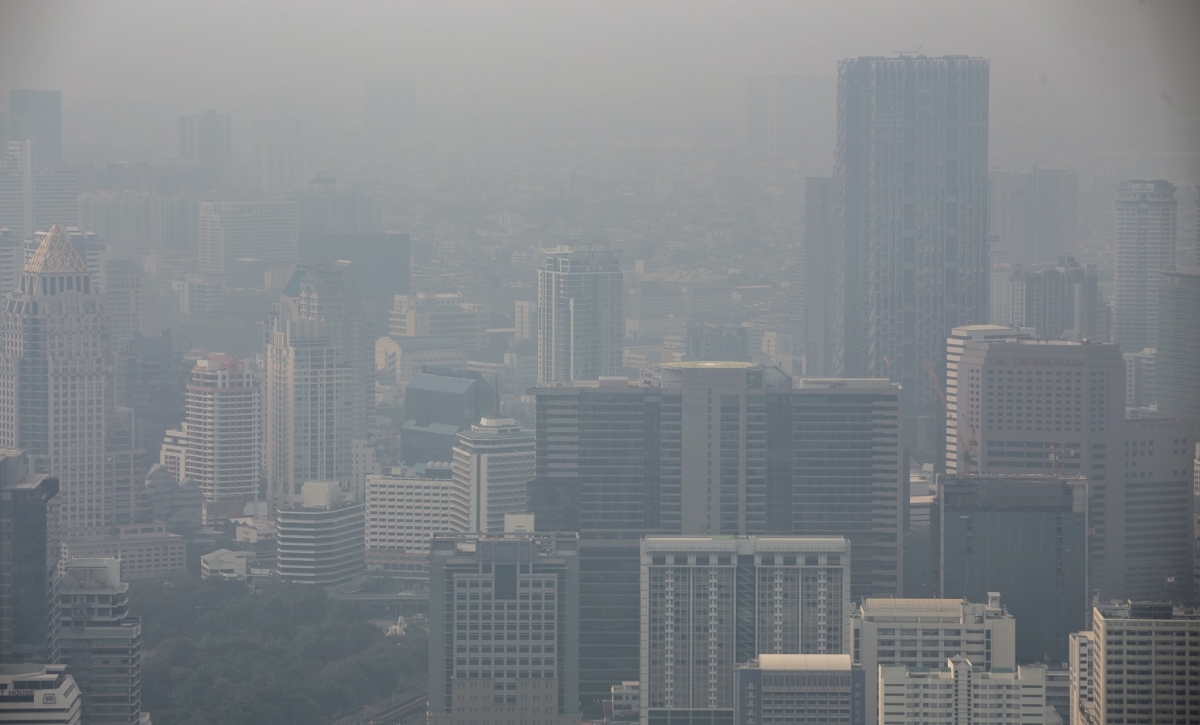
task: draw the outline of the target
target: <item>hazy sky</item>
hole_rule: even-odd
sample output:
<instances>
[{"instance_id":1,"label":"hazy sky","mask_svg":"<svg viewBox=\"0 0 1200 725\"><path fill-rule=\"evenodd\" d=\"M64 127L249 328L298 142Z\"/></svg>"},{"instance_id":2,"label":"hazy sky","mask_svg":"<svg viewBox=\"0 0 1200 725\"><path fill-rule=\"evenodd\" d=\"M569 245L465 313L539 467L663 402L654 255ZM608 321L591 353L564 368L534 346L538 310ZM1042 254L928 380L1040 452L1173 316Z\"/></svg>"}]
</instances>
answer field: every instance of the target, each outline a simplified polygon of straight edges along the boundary
<instances>
[{"instance_id":1,"label":"hazy sky","mask_svg":"<svg viewBox=\"0 0 1200 725\"><path fill-rule=\"evenodd\" d=\"M94 147L126 149L131 156L173 153L177 130L173 117L212 108L230 113L243 142L269 119L303 119L308 128L360 127L364 89L370 79L409 79L417 90L424 129L494 128L516 133L622 140L738 141L742 109L742 80L748 73L785 72L833 77L839 58L919 50L926 55L969 54L992 59L992 160L1123 158L1169 157L1200 154L1200 3L1195 0L924 1L750 2L309 2L12 2L0 3L0 87L57 88L63 90L68 153Z\"/></svg>"}]
</instances>

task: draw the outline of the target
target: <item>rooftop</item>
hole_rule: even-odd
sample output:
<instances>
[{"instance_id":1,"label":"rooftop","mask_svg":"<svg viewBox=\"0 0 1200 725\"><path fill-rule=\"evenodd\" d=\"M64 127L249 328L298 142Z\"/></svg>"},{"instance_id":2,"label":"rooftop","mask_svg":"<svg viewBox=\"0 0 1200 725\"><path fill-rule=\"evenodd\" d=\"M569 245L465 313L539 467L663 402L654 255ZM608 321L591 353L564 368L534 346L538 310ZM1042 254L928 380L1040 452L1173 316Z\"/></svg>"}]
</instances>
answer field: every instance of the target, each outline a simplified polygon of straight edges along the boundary
<instances>
[{"instance_id":1,"label":"rooftop","mask_svg":"<svg viewBox=\"0 0 1200 725\"><path fill-rule=\"evenodd\" d=\"M850 670L852 665L850 654L760 654L757 659L759 669L776 671L781 670L799 671L804 670L819 670L823 671L838 670Z\"/></svg>"}]
</instances>

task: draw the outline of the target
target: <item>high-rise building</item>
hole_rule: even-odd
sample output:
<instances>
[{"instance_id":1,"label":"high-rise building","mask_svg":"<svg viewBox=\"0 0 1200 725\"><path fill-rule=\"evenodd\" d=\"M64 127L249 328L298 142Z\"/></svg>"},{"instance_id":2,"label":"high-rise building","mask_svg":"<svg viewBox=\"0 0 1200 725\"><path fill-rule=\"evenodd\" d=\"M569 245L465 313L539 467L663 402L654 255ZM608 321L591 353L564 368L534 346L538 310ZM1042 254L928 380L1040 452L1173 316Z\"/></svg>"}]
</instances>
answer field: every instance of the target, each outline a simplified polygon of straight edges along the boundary
<instances>
[{"instance_id":1,"label":"high-rise building","mask_svg":"<svg viewBox=\"0 0 1200 725\"><path fill-rule=\"evenodd\" d=\"M804 725L823 722L865 725L865 674L861 667L854 665L848 654L763 654L747 663L738 665L734 673L735 700L733 725Z\"/></svg>"},{"instance_id":2,"label":"high-rise building","mask_svg":"<svg viewBox=\"0 0 1200 725\"><path fill-rule=\"evenodd\" d=\"M802 331L806 374L816 376L833 376L834 324L834 284L836 277L836 247L833 234L834 226L832 216L832 177L805 177L805 216L804 220L802 306L799 312L803 317Z\"/></svg>"},{"instance_id":3,"label":"high-rise building","mask_svg":"<svg viewBox=\"0 0 1200 725\"><path fill-rule=\"evenodd\" d=\"M344 583L363 573L365 566L365 503L345 500L338 482L310 481L303 484L301 494L294 503L280 507L275 511L276 539L278 549L277 570L281 578L295 583L322 586L332 586Z\"/></svg>"},{"instance_id":4,"label":"high-rise building","mask_svg":"<svg viewBox=\"0 0 1200 725\"><path fill-rule=\"evenodd\" d=\"M1002 723L1008 725L1032 725L1046 722L1046 666L1020 667L1013 670L984 669L961 655L955 655L938 668L892 665L880 667L878 678L882 692L879 704L881 712L879 725L969 725L977 722Z\"/></svg>"},{"instance_id":5,"label":"high-rise building","mask_svg":"<svg viewBox=\"0 0 1200 725\"><path fill-rule=\"evenodd\" d=\"M1016 619L1001 606L999 594L992 592L986 603L973 603L962 600L932 599L867 599L851 619L854 632L854 660L860 664L865 672L879 672L880 666L922 667L937 670L948 659L961 655L986 671L1011 670L1016 666ZM866 723L880 722L880 677L866 677Z\"/></svg>"},{"instance_id":6,"label":"high-rise building","mask_svg":"<svg viewBox=\"0 0 1200 725\"><path fill-rule=\"evenodd\" d=\"M476 725L507 721L545 725L576 725L581 719L579 704L579 628L580 582L577 536L562 534L473 535L435 538L431 544L429 626L429 687L428 720L431 725ZM478 610L478 622L457 615Z\"/></svg>"},{"instance_id":7,"label":"high-rise building","mask_svg":"<svg viewBox=\"0 0 1200 725\"><path fill-rule=\"evenodd\" d=\"M1155 406L1158 391L1155 379L1156 373L1156 352L1152 347L1138 352L1123 352L1123 358L1126 369L1125 402L1126 408L1148 408Z\"/></svg>"},{"instance_id":8,"label":"high-rise building","mask_svg":"<svg viewBox=\"0 0 1200 725\"><path fill-rule=\"evenodd\" d=\"M934 563L941 598L981 601L992 591L1004 591L1006 607L1021 624L1016 639L1017 662L1061 663L1067 661L1069 634L1082 628L1090 594L1087 586L1088 482L1083 476L1009 475L995 476L938 476L933 522Z\"/></svg>"},{"instance_id":9,"label":"high-rise building","mask_svg":"<svg viewBox=\"0 0 1200 725\"><path fill-rule=\"evenodd\" d=\"M56 496L59 488L57 479L43 474L27 474L23 451L0 449L0 663L44 661L49 657L51 585L57 570L59 555L58 517Z\"/></svg>"},{"instance_id":10,"label":"high-rise building","mask_svg":"<svg viewBox=\"0 0 1200 725\"><path fill-rule=\"evenodd\" d=\"M483 348L484 313L480 305L467 303L462 294L443 294L429 295L418 293L414 295L396 295L393 309L390 316L390 336L396 339L404 337L433 337L452 338L461 342L469 354L476 354Z\"/></svg>"},{"instance_id":11,"label":"high-rise building","mask_svg":"<svg viewBox=\"0 0 1200 725\"><path fill-rule=\"evenodd\" d=\"M971 340L982 341L1029 338L1029 331L1022 328L1005 325L982 324L957 327L953 329L947 340L945 389L947 417L945 471L950 474L961 472L968 473L978 469L974 459L960 461L960 456L966 457L976 455L971 450L960 451L955 424L959 401L959 390L958 369L966 342ZM970 441L963 439L970 449Z\"/></svg>"},{"instance_id":12,"label":"high-rise building","mask_svg":"<svg viewBox=\"0 0 1200 725\"><path fill-rule=\"evenodd\" d=\"M479 532L504 532L504 515L528 512L527 484L535 476L535 433L524 429L511 418L485 418L458 434L458 444L454 447L452 468L455 481L469 493L470 504L468 530Z\"/></svg>"},{"instance_id":13,"label":"high-rise building","mask_svg":"<svg viewBox=\"0 0 1200 725\"><path fill-rule=\"evenodd\" d=\"M147 290L142 281L141 275L131 261L127 259L106 260L105 283L106 311L109 321L109 331L115 351L119 354L124 353L135 338L148 334Z\"/></svg>"},{"instance_id":14,"label":"high-rise building","mask_svg":"<svg viewBox=\"0 0 1200 725\"><path fill-rule=\"evenodd\" d=\"M366 482L366 545L369 564L389 558L398 563L415 563L419 559L424 559L422 569L427 569L430 541L433 536L458 534L468 531L469 489L465 482L449 475L449 470L425 467L424 470L406 469L399 472L395 469L389 474L368 474Z\"/></svg>"},{"instance_id":15,"label":"high-rise building","mask_svg":"<svg viewBox=\"0 0 1200 725\"><path fill-rule=\"evenodd\" d=\"M538 385L594 379L621 374L624 335L623 278L616 252L594 244L576 246L564 245L544 250L544 264L538 271Z\"/></svg>"},{"instance_id":16,"label":"high-rise building","mask_svg":"<svg viewBox=\"0 0 1200 725\"><path fill-rule=\"evenodd\" d=\"M1158 411L1161 415L1189 420L1195 424L1192 440L1200 440L1200 331L1197 322L1200 318L1200 267L1165 274L1159 293L1157 348L1155 354L1155 376Z\"/></svg>"},{"instance_id":17,"label":"high-rise building","mask_svg":"<svg viewBox=\"0 0 1200 725\"><path fill-rule=\"evenodd\" d=\"M1087 476L1091 485L1089 520L1090 529L1089 586L1103 597L1173 598L1190 595L1191 577L1185 577L1191 529L1191 434L1186 422L1175 419L1129 420L1125 418L1125 364L1117 345L1064 340L966 340L956 372L956 438L964 443L972 460L970 474L1044 473Z\"/></svg>"},{"instance_id":18,"label":"high-rise building","mask_svg":"<svg viewBox=\"0 0 1200 725\"><path fill-rule=\"evenodd\" d=\"M191 479L200 486L204 499L204 523L213 526L222 515L232 518L240 516L245 503L258 499L261 477L263 407L260 379L249 363L230 355L211 353L196 362L186 388L186 415L179 430L169 430L165 436L182 448L182 466L177 474L178 480ZM167 459L171 460L175 453L167 453Z\"/></svg>"},{"instance_id":19,"label":"high-rise building","mask_svg":"<svg viewBox=\"0 0 1200 725\"><path fill-rule=\"evenodd\" d=\"M338 481L354 500L362 501L362 481L356 480L353 463L353 440L366 440L366 428L373 402L373 375L370 340L357 296L346 280L340 265L307 265L298 269L276 304L267 326L266 365L263 397L264 409L264 462L268 496L273 509L296 500L305 481Z\"/></svg>"},{"instance_id":20,"label":"high-rise building","mask_svg":"<svg viewBox=\"0 0 1200 725\"><path fill-rule=\"evenodd\" d=\"M180 116L180 156L183 160L197 163L200 167L205 182L210 189L219 186L232 161L232 141L230 116L210 110L205 113L185 116Z\"/></svg>"},{"instance_id":21,"label":"high-rise building","mask_svg":"<svg viewBox=\"0 0 1200 725\"><path fill-rule=\"evenodd\" d=\"M176 350L176 341L167 330L160 334L148 336L135 336L117 358L116 373L116 392L117 404L134 410L134 448L145 451L146 461L150 463L159 461L159 454L167 430L178 426L185 417L185 389L190 377L190 367L185 363L183 353Z\"/></svg>"},{"instance_id":22,"label":"high-rise building","mask_svg":"<svg viewBox=\"0 0 1200 725\"><path fill-rule=\"evenodd\" d=\"M907 418L934 415L940 404L923 364L929 360L940 377L944 368L944 340L953 327L988 322L988 163L989 62L984 59L955 56L936 58L902 56L898 58L857 58L838 63L838 130L833 189L833 200L838 277L836 281L834 374L850 377L885 377L902 384ZM938 447L931 435L930 448Z\"/></svg>"},{"instance_id":23,"label":"high-rise building","mask_svg":"<svg viewBox=\"0 0 1200 725\"><path fill-rule=\"evenodd\" d=\"M1176 212L1175 185L1165 181L1138 181L1126 181L1119 186L1116 207L1116 216L1113 313L1114 321L1113 339L1126 352L1156 347L1159 295L1164 273L1172 270L1175 264L1176 230Z\"/></svg>"},{"instance_id":24,"label":"high-rise building","mask_svg":"<svg viewBox=\"0 0 1200 725\"><path fill-rule=\"evenodd\" d=\"M37 251L25 267L19 289L9 294L3 318L6 332L0 362L0 446L25 449L31 472L58 476L61 489L61 519L66 537L106 535L118 523L128 523L132 512L132 479L128 470L130 450L118 455L119 441L109 439L117 412L113 398L112 356L103 296L96 288L86 263L56 225L42 239Z\"/></svg>"},{"instance_id":25,"label":"high-rise building","mask_svg":"<svg viewBox=\"0 0 1200 725\"><path fill-rule=\"evenodd\" d=\"M82 722L100 725L140 725L144 723L140 695L141 673L141 625L138 618L129 616L129 584L121 580L121 560L114 558L74 559L66 563L64 573L56 584L53 635L53 660L55 664L66 665L79 686L82 697Z\"/></svg>"},{"instance_id":26,"label":"high-rise building","mask_svg":"<svg viewBox=\"0 0 1200 725\"><path fill-rule=\"evenodd\" d=\"M1089 725L1138 722L1159 723L1187 723L1195 721L1200 712L1200 612L1162 601L1127 601L1122 603L1096 606L1091 611L1091 629L1080 632L1073 639L1073 657L1071 663L1072 711L1080 717L1071 721Z\"/></svg>"},{"instance_id":27,"label":"high-rise building","mask_svg":"<svg viewBox=\"0 0 1200 725\"><path fill-rule=\"evenodd\" d=\"M1052 265L1060 256L1074 254L1078 235L1079 190L1077 173L1068 170L1035 168L1028 172L1018 173L995 171L989 174L993 207L991 211L991 230L998 238L999 248L995 250L998 260L1023 265Z\"/></svg>"},{"instance_id":28,"label":"high-rise building","mask_svg":"<svg viewBox=\"0 0 1200 725\"><path fill-rule=\"evenodd\" d=\"M95 232L125 254L190 250L194 253L197 243L198 202L194 198L179 196L163 196L149 192L113 191L80 194L78 200L78 222L80 227Z\"/></svg>"},{"instance_id":29,"label":"high-rise building","mask_svg":"<svg viewBox=\"0 0 1200 725\"><path fill-rule=\"evenodd\" d=\"M905 483L908 468L900 428L902 406L900 386L887 380L803 379L792 392L790 409L792 438L790 499L769 497L768 509L792 516L770 529L808 536L844 536L851 541L851 596L857 599L870 596L901 596L904 581L903 544L907 490Z\"/></svg>"},{"instance_id":30,"label":"high-rise building","mask_svg":"<svg viewBox=\"0 0 1200 725\"><path fill-rule=\"evenodd\" d=\"M851 649L849 571L850 544L840 537L645 537L641 548L641 722L703 723L732 721L734 706L734 669L760 656L778 654L849 654Z\"/></svg>"},{"instance_id":31,"label":"high-rise building","mask_svg":"<svg viewBox=\"0 0 1200 725\"><path fill-rule=\"evenodd\" d=\"M515 338L516 342L529 341L535 341L537 337L537 313L536 306L533 302L526 300L517 300L514 305L514 316Z\"/></svg>"},{"instance_id":32,"label":"high-rise building","mask_svg":"<svg viewBox=\"0 0 1200 725\"><path fill-rule=\"evenodd\" d=\"M1107 305L1099 291L1098 276L1095 265L1080 266L1072 257L1063 257L1057 267L1028 267L1013 265L1007 272L992 280L997 288L990 291L992 298L1000 303L1000 309L992 312L990 318L998 324L1031 328L1042 338L1061 338L1107 342L1109 338Z\"/></svg>"},{"instance_id":33,"label":"high-rise building","mask_svg":"<svg viewBox=\"0 0 1200 725\"><path fill-rule=\"evenodd\" d=\"M80 725L82 697L73 676L67 673L66 665L42 665L23 663L10 665L0 665L0 691L5 693L0 703L0 722L35 722L41 725Z\"/></svg>"},{"instance_id":34,"label":"high-rise building","mask_svg":"<svg viewBox=\"0 0 1200 725\"><path fill-rule=\"evenodd\" d=\"M75 225L78 219L78 176L75 170L59 161L47 160L33 140L9 141L6 154L0 159L0 225L21 234L23 239L32 239L35 231L47 229L53 223L64 227Z\"/></svg>"},{"instance_id":35,"label":"high-rise building","mask_svg":"<svg viewBox=\"0 0 1200 725\"><path fill-rule=\"evenodd\" d=\"M62 161L61 100L61 92L54 90L36 90L10 89L10 124L9 135L10 139L19 141L30 140L36 143L42 157L47 161Z\"/></svg>"},{"instance_id":36,"label":"high-rise building","mask_svg":"<svg viewBox=\"0 0 1200 725\"><path fill-rule=\"evenodd\" d=\"M223 274L229 272L231 263L242 258L260 259L269 266L285 266L298 262L299 235L295 200L272 199L268 200L223 201L203 201L199 203L198 222L199 272L206 274Z\"/></svg>"}]
</instances>

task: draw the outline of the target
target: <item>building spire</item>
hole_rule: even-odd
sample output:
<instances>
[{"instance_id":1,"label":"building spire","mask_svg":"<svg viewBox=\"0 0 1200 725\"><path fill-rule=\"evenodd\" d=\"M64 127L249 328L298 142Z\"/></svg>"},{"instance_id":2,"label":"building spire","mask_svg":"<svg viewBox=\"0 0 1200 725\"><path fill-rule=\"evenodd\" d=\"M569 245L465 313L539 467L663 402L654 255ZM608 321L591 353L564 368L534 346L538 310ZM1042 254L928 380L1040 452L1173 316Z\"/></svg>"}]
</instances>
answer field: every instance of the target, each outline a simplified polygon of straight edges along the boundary
<instances>
[{"instance_id":1,"label":"building spire","mask_svg":"<svg viewBox=\"0 0 1200 725\"><path fill-rule=\"evenodd\" d=\"M81 274L86 275L90 273L86 264L57 224L53 224L48 231L34 255L26 265L23 271L30 274Z\"/></svg>"}]
</instances>

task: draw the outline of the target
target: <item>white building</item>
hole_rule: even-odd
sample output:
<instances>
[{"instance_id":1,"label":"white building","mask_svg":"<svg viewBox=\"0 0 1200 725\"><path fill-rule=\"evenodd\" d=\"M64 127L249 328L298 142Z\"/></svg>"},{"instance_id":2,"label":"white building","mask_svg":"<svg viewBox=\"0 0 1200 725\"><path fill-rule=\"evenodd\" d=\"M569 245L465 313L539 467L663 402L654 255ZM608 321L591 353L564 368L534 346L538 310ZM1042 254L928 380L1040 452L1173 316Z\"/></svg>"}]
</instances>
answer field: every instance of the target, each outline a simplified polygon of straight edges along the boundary
<instances>
[{"instance_id":1,"label":"white building","mask_svg":"<svg viewBox=\"0 0 1200 725\"><path fill-rule=\"evenodd\" d=\"M736 700L734 725L806 725L810 723L862 723L864 715L864 674L861 668L853 665L849 654L764 654L735 669Z\"/></svg>"},{"instance_id":2,"label":"white building","mask_svg":"<svg viewBox=\"0 0 1200 725\"><path fill-rule=\"evenodd\" d=\"M732 719L734 704L734 667L765 654L845 654L850 652L850 545L843 537L729 537L644 537L641 542L641 724L704 712L706 717ZM752 592L739 583L744 576L752 584Z\"/></svg>"},{"instance_id":3,"label":"white building","mask_svg":"<svg viewBox=\"0 0 1200 725\"><path fill-rule=\"evenodd\" d=\"M293 264L298 261L299 232L296 202L292 200L273 199L238 201L204 201L199 204L198 236L199 240L199 271L204 274L225 274L227 265L240 258L253 258L262 260L270 266Z\"/></svg>"},{"instance_id":4,"label":"white building","mask_svg":"<svg viewBox=\"0 0 1200 725\"><path fill-rule=\"evenodd\" d=\"M602 376L619 375L622 369L622 346L625 333L623 302L623 275L615 252L596 245L571 246L561 245L544 251L544 264L538 272L538 385L581 380L595 380Z\"/></svg>"},{"instance_id":5,"label":"white building","mask_svg":"<svg viewBox=\"0 0 1200 725\"><path fill-rule=\"evenodd\" d=\"M470 507L468 530L482 532L504 532L505 515L528 512L526 485L535 475L535 438L533 432L524 430L512 418L484 418L469 431L459 432L459 441L453 450L452 470L455 481L469 493Z\"/></svg>"},{"instance_id":6,"label":"white building","mask_svg":"<svg viewBox=\"0 0 1200 725\"><path fill-rule=\"evenodd\" d=\"M981 722L1015 725L1043 725L1047 717L1045 690L1045 668L1040 666L988 671L957 654L939 668L913 667L894 665L880 667L878 676L880 692L876 707L881 714L878 723L882 725L968 725Z\"/></svg>"},{"instance_id":7,"label":"white building","mask_svg":"<svg viewBox=\"0 0 1200 725\"><path fill-rule=\"evenodd\" d=\"M484 312L480 305L468 303L462 295L449 293L435 294L416 293L409 295L395 295L393 309L390 314L389 336L396 339L413 337L454 339L461 343L469 354L477 353L483 348L484 322Z\"/></svg>"},{"instance_id":8,"label":"white building","mask_svg":"<svg viewBox=\"0 0 1200 725\"><path fill-rule=\"evenodd\" d=\"M877 672L880 665L937 669L948 659L960 654L985 669L1016 667L1015 619L1001 607L999 594L992 593L986 605L947 599L898 599L868 598L851 618L855 645L854 659L861 664L865 672ZM878 722L878 679L866 677L867 723Z\"/></svg>"},{"instance_id":9,"label":"white building","mask_svg":"<svg viewBox=\"0 0 1200 725\"><path fill-rule=\"evenodd\" d=\"M67 665L40 665L21 663L0 665L0 723L35 723L39 725L80 725L82 699L78 688L71 674L66 673Z\"/></svg>"},{"instance_id":10,"label":"white building","mask_svg":"<svg viewBox=\"0 0 1200 725\"><path fill-rule=\"evenodd\" d=\"M1107 725L1119 723L1193 723L1200 719L1200 610L1183 608L1167 602L1130 602L1093 607L1091 631L1073 635L1071 667L1072 687L1072 711L1080 717L1071 721L1082 725Z\"/></svg>"},{"instance_id":11,"label":"white building","mask_svg":"<svg viewBox=\"0 0 1200 725\"><path fill-rule=\"evenodd\" d=\"M977 456L977 451L959 451L956 428L959 394L958 368L967 341L987 341L1028 338L1031 333L1028 329L1004 325L987 324L955 327L947 339L946 374L945 385L946 407L946 473L951 474L958 472L963 466L963 461L959 459L965 455ZM977 466L968 470L964 469L963 473L978 471ZM964 441L970 446L971 438L964 437Z\"/></svg>"},{"instance_id":12,"label":"white building","mask_svg":"<svg viewBox=\"0 0 1200 725\"><path fill-rule=\"evenodd\" d=\"M178 479L190 478L198 483L204 495L206 524L215 523L217 504L224 502L240 510L244 502L256 500L261 477L262 439L262 401L260 380L248 362L233 356L213 353L197 361L186 389L186 417L179 431L167 431L159 462L176 473Z\"/></svg>"},{"instance_id":13,"label":"white building","mask_svg":"<svg viewBox=\"0 0 1200 725\"><path fill-rule=\"evenodd\" d=\"M399 475L369 475L366 479L366 548L375 555L384 550L428 556L431 537L436 534L462 533L468 530L468 490L465 484L456 478L423 476L414 471L407 471Z\"/></svg>"},{"instance_id":14,"label":"white building","mask_svg":"<svg viewBox=\"0 0 1200 725\"><path fill-rule=\"evenodd\" d=\"M232 551L228 549L220 549L200 557L202 579L218 578L227 580L246 581L249 570L249 563L254 559L253 552L243 551Z\"/></svg>"},{"instance_id":15,"label":"white building","mask_svg":"<svg viewBox=\"0 0 1200 725\"><path fill-rule=\"evenodd\" d=\"M277 569L281 578L300 584L331 586L346 583L364 571L364 503L343 500L338 482L311 481L303 484L301 495L295 504L279 508L276 512Z\"/></svg>"}]
</instances>

